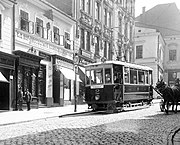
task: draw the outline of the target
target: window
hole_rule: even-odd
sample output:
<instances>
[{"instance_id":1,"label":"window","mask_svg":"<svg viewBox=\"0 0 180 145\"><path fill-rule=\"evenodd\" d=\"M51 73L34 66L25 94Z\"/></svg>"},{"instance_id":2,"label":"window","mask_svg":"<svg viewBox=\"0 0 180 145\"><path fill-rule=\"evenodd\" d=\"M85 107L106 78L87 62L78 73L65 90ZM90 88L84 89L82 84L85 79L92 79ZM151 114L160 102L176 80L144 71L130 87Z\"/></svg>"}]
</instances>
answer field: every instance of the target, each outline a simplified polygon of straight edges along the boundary
<instances>
[{"instance_id":1,"label":"window","mask_svg":"<svg viewBox=\"0 0 180 145\"><path fill-rule=\"evenodd\" d=\"M66 32L65 33L65 48L70 49L71 49L71 47L70 34Z\"/></svg>"},{"instance_id":2,"label":"window","mask_svg":"<svg viewBox=\"0 0 180 145\"><path fill-rule=\"evenodd\" d=\"M130 70L130 83L133 84L137 84L137 70L131 69Z\"/></svg>"},{"instance_id":3,"label":"window","mask_svg":"<svg viewBox=\"0 0 180 145\"><path fill-rule=\"evenodd\" d=\"M148 71L145 71L145 84L148 84L149 82Z\"/></svg>"},{"instance_id":4,"label":"window","mask_svg":"<svg viewBox=\"0 0 180 145\"><path fill-rule=\"evenodd\" d=\"M89 85L90 83L91 78L89 69L87 72L86 70L86 84Z\"/></svg>"},{"instance_id":5,"label":"window","mask_svg":"<svg viewBox=\"0 0 180 145\"><path fill-rule=\"evenodd\" d=\"M111 79L112 77L111 73L111 69L110 68L106 68L105 71L105 83L112 83Z\"/></svg>"},{"instance_id":6,"label":"window","mask_svg":"<svg viewBox=\"0 0 180 145\"><path fill-rule=\"evenodd\" d=\"M80 42L81 44L80 45L81 49L85 49L85 43L84 36L85 38L85 33L84 29L81 28L81 35Z\"/></svg>"},{"instance_id":7,"label":"window","mask_svg":"<svg viewBox=\"0 0 180 145\"><path fill-rule=\"evenodd\" d=\"M21 30L29 32L29 18L28 13L22 10L20 12L20 26Z\"/></svg>"},{"instance_id":8,"label":"window","mask_svg":"<svg viewBox=\"0 0 180 145\"><path fill-rule=\"evenodd\" d=\"M107 9L104 9L104 23L107 27Z\"/></svg>"},{"instance_id":9,"label":"window","mask_svg":"<svg viewBox=\"0 0 180 145\"><path fill-rule=\"evenodd\" d=\"M103 82L103 69L99 69L95 70L91 70L91 84L102 84Z\"/></svg>"},{"instance_id":10,"label":"window","mask_svg":"<svg viewBox=\"0 0 180 145\"><path fill-rule=\"evenodd\" d=\"M89 51L90 51L90 32L87 31L86 34L86 50Z\"/></svg>"},{"instance_id":11,"label":"window","mask_svg":"<svg viewBox=\"0 0 180 145\"><path fill-rule=\"evenodd\" d=\"M85 11L85 0L81 0L81 9Z\"/></svg>"},{"instance_id":12,"label":"window","mask_svg":"<svg viewBox=\"0 0 180 145\"><path fill-rule=\"evenodd\" d=\"M138 74L138 83L140 84L144 84L145 82L145 78L144 71L140 71L139 69Z\"/></svg>"},{"instance_id":13,"label":"window","mask_svg":"<svg viewBox=\"0 0 180 145\"><path fill-rule=\"evenodd\" d=\"M59 30L60 29L54 26L53 27L53 31L54 37L53 35L54 41L54 43L58 44L59 46L60 42Z\"/></svg>"},{"instance_id":14,"label":"window","mask_svg":"<svg viewBox=\"0 0 180 145\"><path fill-rule=\"evenodd\" d=\"M36 18L36 34L37 34L41 37L43 37L44 33L43 35L43 29L44 31L43 26L43 20L42 20L38 18Z\"/></svg>"},{"instance_id":15,"label":"window","mask_svg":"<svg viewBox=\"0 0 180 145\"><path fill-rule=\"evenodd\" d=\"M125 67L124 70L125 83L129 83L130 72L128 67Z\"/></svg>"},{"instance_id":16,"label":"window","mask_svg":"<svg viewBox=\"0 0 180 145\"><path fill-rule=\"evenodd\" d=\"M169 50L169 61L176 61L176 50Z\"/></svg>"},{"instance_id":17,"label":"window","mask_svg":"<svg viewBox=\"0 0 180 145\"><path fill-rule=\"evenodd\" d=\"M100 3L96 2L95 5L95 19L100 20Z\"/></svg>"},{"instance_id":18,"label":"window","mask_svg":"<svg viewBox=\"0 0 180 145\"><path fill-rule=\"evenodd\" d=\"M100 41L98 36L96 36L95 39L96 43L95 41L95 54L98 55L99 55L99 41Z\"/></svg>"},{"instance_id":19,"label":"window","mask_svg":"<svg viewBox=\"0 0 180 145\"><path fill-rule=\"evenodd\" d=\"M111 23L112 15L110 11L109 13L108 22L109 28L111 28Z\"/></svg>"},{"instance_id":20,"label":"window","mask_svg":"<svg viewBox=\"0 0 180 145\"><path fill-rule=\"evenodd\" d=\"M91 10L91 0L87 0L87 13L90 14Z\"/></svg>"},{"instance_id":21,"label":"window","mask_svg":"<svg viewBox=\"0 0 180 145\"><path fill-rule=\"evenodd\" d=\"M104 57L107 58L107 41L104 41Z\"/></svg>"},{"instance_id":22,"label":"window","mask_svg":"<svg viewBox=\"0 0 180 145\"><path fill-rule=\"evenodd\" d=\"M144 57L142 56L143 54L143 45L138 45L140 46L136 46L136 59L140 59Z\"/></svg>"},{"instance_id":23,"label":"window","mask_svg":"<svg viewBox=\"0 0 180 145\"><path fill-rule=\"evenodd\" d=\"M122 66L116 65L114 65L113 70L114 75L113 73L114 79L114 83L122 84L123 83L122 78L123 80L123 74L122 76L123 71L122 70Z\"/></svg>"},{"instance_id":24,"label":"window","mask_svg":"<svg viewBox=\"0 0 180 145\"><path fill-rule=\"evenodd\" d=\"M0 41L2 38L2 15L0 13Z\"/></svg>"}]
</instances>

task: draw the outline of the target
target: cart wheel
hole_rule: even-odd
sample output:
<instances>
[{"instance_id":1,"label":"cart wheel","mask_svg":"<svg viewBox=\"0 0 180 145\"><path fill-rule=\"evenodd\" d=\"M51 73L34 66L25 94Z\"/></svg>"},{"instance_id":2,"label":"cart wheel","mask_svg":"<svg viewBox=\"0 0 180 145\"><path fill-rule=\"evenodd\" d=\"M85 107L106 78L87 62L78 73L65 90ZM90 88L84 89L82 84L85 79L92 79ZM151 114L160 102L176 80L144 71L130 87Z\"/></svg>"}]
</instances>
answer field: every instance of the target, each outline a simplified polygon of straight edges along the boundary
<instances>
[{"instance_id":1,"label":"cart wheel","mask_svg":"<svg viewBox=\"0 0 180 145\"><path fill-rule=\"evenodd\" d=\"M161 100L160 104L160 108L161 112L164 112L165 111L165 107L163 106L163 102L165 101Z\"/></svg>"}]
</instances>

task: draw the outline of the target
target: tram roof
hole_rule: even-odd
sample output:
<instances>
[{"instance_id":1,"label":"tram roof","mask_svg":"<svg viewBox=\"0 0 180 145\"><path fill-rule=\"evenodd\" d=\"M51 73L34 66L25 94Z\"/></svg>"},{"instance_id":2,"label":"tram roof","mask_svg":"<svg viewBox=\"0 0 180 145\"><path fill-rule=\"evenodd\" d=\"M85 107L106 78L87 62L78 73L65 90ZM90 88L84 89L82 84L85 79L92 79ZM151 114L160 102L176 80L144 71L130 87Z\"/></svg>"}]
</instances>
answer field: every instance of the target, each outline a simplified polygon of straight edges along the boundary
<instances>
[{"instance_id":1,"label":"tram roof","mask_svg":"<svg viewBox=\"0 0 180 145\"><path fill-rule=\"evenodd\" d=\"M126 66L132 68L140 69L145 70L153 70L153 69L147 66L143 65L135 64L136 63L131 63L120 61L104 61L106 62L102 62L92 63L87 65L84 67L99 65L114 64Z\"/></svg>"}]
</instances>

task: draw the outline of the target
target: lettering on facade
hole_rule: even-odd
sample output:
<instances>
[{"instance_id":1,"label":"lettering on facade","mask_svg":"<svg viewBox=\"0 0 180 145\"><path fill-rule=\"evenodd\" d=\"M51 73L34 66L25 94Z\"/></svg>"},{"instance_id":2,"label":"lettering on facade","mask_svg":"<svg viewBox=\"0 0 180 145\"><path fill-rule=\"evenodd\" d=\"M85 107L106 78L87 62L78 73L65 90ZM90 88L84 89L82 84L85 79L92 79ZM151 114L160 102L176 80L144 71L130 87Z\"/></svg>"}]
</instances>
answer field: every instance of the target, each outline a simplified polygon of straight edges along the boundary
<instances>
[{"instance_id":1,"label":"lettering on facade","mask_svg":"<svg viewBox=\"0 0 180 145\"><path fill-rule=\"evenodd\" d=\"M68 68L73 69L73 64L66 62L56 58L56 64L58 68L62 66L63 67L64 67Z\"/></svg>"},{"instance_id":2,"label":"lettering on facade","mask_svg":"<svg viewBox=\"0 0 180 145\"><path fill-rule=\"evenodd\" d=\"M73 60L73 52L71 52L67 50L64 48L58 47L45 41L43 41L39 39L29 35L25 34L24 33L17 30L16 31L16 38L20 41L24 43L26 43L32 46L34 46L44 49L44 51L51 50L55 51L54 53L62 55L67 58Z\"/></svg>"}]
</instances>

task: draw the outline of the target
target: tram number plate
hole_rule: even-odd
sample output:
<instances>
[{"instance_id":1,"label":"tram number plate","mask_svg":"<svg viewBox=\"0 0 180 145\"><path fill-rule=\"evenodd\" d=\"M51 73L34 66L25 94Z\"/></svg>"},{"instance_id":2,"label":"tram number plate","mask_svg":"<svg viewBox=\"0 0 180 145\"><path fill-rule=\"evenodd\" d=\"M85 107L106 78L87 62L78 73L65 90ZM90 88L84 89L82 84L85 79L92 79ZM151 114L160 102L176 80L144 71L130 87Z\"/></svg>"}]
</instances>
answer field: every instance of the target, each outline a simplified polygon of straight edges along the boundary
<instances>
[{"instance_id":1,"label":"tram number plate","mask_svg":"<svg viewBox=\"0 0 180 145\"><path fill-rule=\"evenodd\" d=\"M104 85L94 85L90 87L92 88L90 89L102 88L104 88Z\"/></svg>"}]
</instances>

